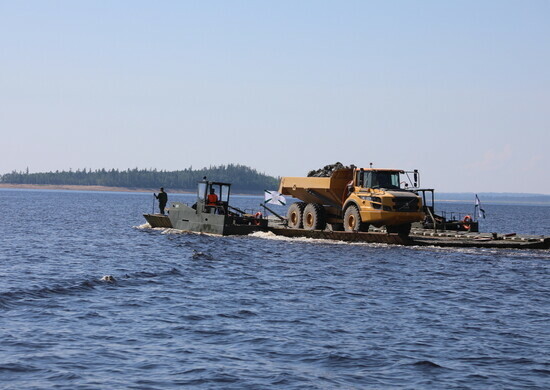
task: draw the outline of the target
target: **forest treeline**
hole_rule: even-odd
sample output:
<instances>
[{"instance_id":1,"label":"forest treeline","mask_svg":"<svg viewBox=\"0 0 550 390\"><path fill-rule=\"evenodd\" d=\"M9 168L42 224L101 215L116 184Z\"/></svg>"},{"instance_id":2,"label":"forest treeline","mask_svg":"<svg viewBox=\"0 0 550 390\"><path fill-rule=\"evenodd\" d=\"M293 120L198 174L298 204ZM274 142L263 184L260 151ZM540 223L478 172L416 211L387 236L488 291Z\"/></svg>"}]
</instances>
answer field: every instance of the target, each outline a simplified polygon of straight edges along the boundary
<instances>
[{"instance_id":1,"label":"forest treeline","mask_svg":"<svg viewBox=\"0 0 550 390\"><path fill-rule=\"evenodd\" d=\"M227 182L232 184L232 192L242 192L257 193L262 192L266 189L278 189L278 178L267 175L249 167L237 164L229 164L193 170L192 167L183 170L173 171L150 169L140 169L136 168L124 170L112 169L108 170L104 169L93 170L89 169L37 173L21 172L14 171L0 176L0 182L14 184L78 185L138 188L155 188L164 187L168 189L194 190L198 181L202 180L205 175L209 181Z\"/></svg>"}]
</instances>

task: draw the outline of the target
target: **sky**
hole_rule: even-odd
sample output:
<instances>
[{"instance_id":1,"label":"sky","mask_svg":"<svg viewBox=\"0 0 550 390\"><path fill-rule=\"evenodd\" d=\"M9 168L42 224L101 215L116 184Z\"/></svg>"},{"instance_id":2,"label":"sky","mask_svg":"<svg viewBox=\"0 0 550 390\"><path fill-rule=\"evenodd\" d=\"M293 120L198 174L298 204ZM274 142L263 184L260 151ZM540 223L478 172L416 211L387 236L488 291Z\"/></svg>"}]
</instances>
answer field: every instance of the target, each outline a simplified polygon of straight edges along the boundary
<instances>
[{"instance_id":1,"label":"sky","mask_svg":"<svg viewBox=\"0 0 550 390\"><path fill-rule=\"evenodd\" d=\"M272 176L303 176L309 171L337 161L348 164L421 171L421 185L442 192L521 192L550 194L550 0L379 1L262 1L101 1L16 1L0 0L0 174L16 171L44 172L57 170L150 168L174 170L232 163L244 164Z\"/></svg>"}]
</instances>

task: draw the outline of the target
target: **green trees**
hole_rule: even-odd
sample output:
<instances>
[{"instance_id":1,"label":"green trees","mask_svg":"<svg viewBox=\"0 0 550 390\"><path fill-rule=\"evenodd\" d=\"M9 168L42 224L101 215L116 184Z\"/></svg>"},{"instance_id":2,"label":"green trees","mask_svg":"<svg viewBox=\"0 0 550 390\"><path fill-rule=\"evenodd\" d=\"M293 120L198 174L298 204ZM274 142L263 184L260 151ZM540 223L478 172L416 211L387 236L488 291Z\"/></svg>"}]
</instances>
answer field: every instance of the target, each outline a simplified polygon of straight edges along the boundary
<instances>
[{"instance_id":1,"label":"green trees","mask_svg":"<svg viewBox=\"0 0 550 390\"><path fill-rule=\"evenodd\" d=\"M205 176L212 181L228 182L233 184L233 192L246 192L250 193L261 192L265 189L276 189L278 185L278 178L261 173L249 167L237 164L230 164L194 170L190 168L177 171L171 171L151 169L140 169L136 168L124 170L113 169L109 170L102 169L93 171L90 169L48 172L38 173L28 173L28 170L19 172L14 171L0 176L0 182L4 183L19 184L81 185L91 185L134 188L153 188L164 187L168 189L195 190L197 182Z\"/></svg>"}]
</instances>

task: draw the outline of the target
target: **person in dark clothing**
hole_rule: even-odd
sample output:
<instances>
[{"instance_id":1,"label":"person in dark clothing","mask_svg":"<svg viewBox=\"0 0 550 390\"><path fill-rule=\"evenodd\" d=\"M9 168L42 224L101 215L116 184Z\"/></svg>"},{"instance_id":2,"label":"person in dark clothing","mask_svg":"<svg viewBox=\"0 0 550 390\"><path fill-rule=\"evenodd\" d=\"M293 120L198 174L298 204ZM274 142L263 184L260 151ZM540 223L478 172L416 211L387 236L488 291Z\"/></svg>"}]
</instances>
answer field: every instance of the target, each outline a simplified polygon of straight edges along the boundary
<instances>
[{"instance_id":1,"label":"person in dark clothing","mask_svg":"<svg viewBox=\"0 0 550 390\"><path fill-rule=\"evenodd\" d=\"M167 194L164 190L164 188L160 188L160 191L158 195L156 194L154 194L155 198L158 199L159 203L159 206L160 212L163 216L165 214L164 211L168 199Z\"/></svg>"}]
</instances>

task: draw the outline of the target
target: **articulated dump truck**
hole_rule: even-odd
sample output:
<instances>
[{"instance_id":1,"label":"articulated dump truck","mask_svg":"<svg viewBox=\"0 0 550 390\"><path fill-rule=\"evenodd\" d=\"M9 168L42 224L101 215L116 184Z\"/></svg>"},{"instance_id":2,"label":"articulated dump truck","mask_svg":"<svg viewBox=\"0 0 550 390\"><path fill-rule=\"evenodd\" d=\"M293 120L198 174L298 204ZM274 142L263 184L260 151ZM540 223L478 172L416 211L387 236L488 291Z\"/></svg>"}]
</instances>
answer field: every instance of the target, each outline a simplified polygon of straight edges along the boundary
<instances>
[{"instance_id":1,"label":"articulated dump truck","mask_svg":"<svg viewBox=\"0 0 550 390\"><path fill-rule=\"evenodd\" d=\"M413 190L409 190L409 181L413 189L418 187L418 171L408 172L392 169L369 169L347 168L334 171L330 177L282 177L279 192L301 200L289 206L287 217L288 227L296 229L319 230L331 229L337 231L363 232L368 231L370 225L377 227L385 226L388 233L397 233L405 236L409 234L412 222L424 220L422 200Z\"/></svg>"}]
</instances>

